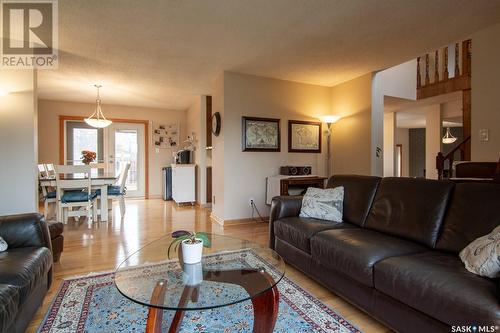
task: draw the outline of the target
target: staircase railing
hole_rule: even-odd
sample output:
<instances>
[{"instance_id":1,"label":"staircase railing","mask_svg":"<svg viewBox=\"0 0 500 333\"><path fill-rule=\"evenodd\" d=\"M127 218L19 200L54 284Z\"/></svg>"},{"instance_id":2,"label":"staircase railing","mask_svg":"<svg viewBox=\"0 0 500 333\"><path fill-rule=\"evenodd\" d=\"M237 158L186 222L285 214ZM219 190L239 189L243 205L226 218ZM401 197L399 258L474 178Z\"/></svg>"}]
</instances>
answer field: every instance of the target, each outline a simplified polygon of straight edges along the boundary
<instances>
[{"instance_id":1,"label":"staircase railing","mask_svg":"<svg viewBox=\"0 0 500 333\"><path fill-rule=\"evenodd\" d=\"M454 48L450 46L445 47L417 58L417 97L420 99L461 90L470 89L471 61L471 40L466 40L460 43L455 43Z\"/></svg>"},{"instance_id":2,"label":"staircase railing","mask_svg":"<svg viewBox=\"0 0 500 333\"><path fill-rule=\"evenodd\" d=\"M461 160L464 160L466 147L467 143L470 141L471 137L469 136L462 141L453 149L445 155L441 152L438 153L436 157L436 166L438 173L438 179L443 179L443 177L449 178L453 178L453 170L454 158L456 151L460 151L461 156ZM448 161L448 168L449 169L445 170L445 162Z\"/></svg>"}]
</instances>

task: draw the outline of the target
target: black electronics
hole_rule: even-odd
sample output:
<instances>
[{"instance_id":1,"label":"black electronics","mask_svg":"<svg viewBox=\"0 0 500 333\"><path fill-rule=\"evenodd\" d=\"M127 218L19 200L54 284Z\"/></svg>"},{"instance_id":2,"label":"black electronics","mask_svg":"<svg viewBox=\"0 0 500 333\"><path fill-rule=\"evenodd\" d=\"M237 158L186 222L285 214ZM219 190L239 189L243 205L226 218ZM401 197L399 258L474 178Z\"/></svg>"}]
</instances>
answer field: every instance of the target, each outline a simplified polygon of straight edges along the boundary
<instances>
[{"instance_id":1,"label":"black electronics","mask_svg":"<svg viewBox=\"0 0 500 333\"><path fill-rule=\"evenodd\" d=\"M293 176L304 175L311 175L312 170L311 166L282 166L280 169L280 175L289 175Z\"/></svg>"}]
</instances>

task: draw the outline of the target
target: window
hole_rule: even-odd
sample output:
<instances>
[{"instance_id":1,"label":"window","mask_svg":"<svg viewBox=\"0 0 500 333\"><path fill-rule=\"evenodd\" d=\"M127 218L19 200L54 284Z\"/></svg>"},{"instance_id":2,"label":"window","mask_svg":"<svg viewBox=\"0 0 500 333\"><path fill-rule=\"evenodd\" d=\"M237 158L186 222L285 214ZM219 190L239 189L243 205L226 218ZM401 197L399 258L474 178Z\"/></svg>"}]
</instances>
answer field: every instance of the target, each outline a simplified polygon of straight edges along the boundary
<instances>
[{"instance_id":1,"label":"window","mask_svg":"<svg viewBox=\"0 0 500 333\"><path fill-rule=\"evenodd\" d=\"M66 140L67 144L66 159L66 164L82 164L81 159L81 152L84 150L89 150L97 153L97 162L103 162L104 158L103 151L103 130L90 127L90 126L83 122L75 121L68 121L66 124Z\"/></svg>"}]
</instances>

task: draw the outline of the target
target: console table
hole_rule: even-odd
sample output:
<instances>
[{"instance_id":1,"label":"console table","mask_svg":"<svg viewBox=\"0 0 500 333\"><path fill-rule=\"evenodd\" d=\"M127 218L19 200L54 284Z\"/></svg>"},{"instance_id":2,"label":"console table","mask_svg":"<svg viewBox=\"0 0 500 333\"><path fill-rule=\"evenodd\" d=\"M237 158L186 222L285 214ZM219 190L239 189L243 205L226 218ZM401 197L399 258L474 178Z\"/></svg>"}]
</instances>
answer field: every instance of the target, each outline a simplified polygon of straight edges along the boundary
<instances>
[{"instance_id":1,"label":"console table","mask_svg":"<svg viewBox=\"0 0 500 333\"><path fill-rule=\"evenodd\" d=\"M281 176L267 177L267 184L266 203L271 204L273 197L278 196L286 196L290 195L290 189L306 189L309 187L324 188L326 177L312 176L291 176L279 175Z\"/></svg>"}]
</instances>

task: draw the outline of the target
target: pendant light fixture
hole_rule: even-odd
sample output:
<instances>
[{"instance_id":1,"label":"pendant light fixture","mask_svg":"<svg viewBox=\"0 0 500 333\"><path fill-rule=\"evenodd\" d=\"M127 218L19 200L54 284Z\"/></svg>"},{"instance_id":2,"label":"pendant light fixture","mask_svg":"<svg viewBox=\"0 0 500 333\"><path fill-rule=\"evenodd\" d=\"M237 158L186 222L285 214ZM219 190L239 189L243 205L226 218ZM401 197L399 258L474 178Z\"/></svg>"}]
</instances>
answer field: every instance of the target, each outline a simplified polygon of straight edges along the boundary
<instances>
[{"instance_id":1,"label":"pendant light fixture","mask_svg":"<svg viewBox=\"0 0 500 333\"><path fill-rule=\"evenodd\" d=\"M458 139L452 135L450 131L450 127L447 127L446 133L445 134L442 139L443 144L451 144L453 143Z\"/></svg>"},{"instance_id":2,"label":"pendant light fixture","mask_svg":"<svg viewBox=\"0 0 500 333\"><path fill-rule=\"evenodd\" d=\"M95 128L103 128L108 126L112 124L111 120L106 119L102 112L101 105L100 92L100 88L103 86L95 84L97 85L93 85L97 88L96 107L94 113L89 117L84 119L87 124Z\"/></svg>"}]
</instances>

